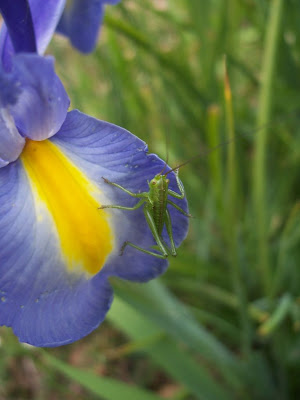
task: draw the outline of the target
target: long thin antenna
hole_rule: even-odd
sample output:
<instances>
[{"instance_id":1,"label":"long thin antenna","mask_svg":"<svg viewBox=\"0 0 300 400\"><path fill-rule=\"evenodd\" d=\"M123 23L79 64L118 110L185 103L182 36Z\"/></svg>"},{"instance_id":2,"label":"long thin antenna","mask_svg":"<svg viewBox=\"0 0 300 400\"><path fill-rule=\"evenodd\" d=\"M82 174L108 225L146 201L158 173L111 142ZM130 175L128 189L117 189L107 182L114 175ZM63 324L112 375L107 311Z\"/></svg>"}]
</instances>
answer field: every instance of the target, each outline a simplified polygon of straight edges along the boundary
<instances>
[{"instance_id":1,"label":"long thin antenna","mask_svg":"<svg viewBox=\"0 0 300 400\"><path fill-rule=\"evenodd\" d=\"M160 171L158 175L162 175L167 166L167 161L166 161L164 166L162 170Z\"/></svg>"},{"instance_id":2,"label":"long thin antenna","mask_svg":"<svg viewBox=\"0 0 300 400\"><path fill-rule=\"evenodd\" d=\"M159 175L162 175L166 168L167 168L169 156L169 136L167 132L165 135L165 143L166 155L166 159L165 164L163 168L160 172Z\"/></svg>"},{"instance_id":3,"label":"long thin antenna","mask_svg":"<svg viewBox=\"0 0 300 400\"><path fill-rule=\"evenodd\" d=\"M183 163L178 165L170 170L165 174L165 176L171 172L172 172L188 164L197 158L202 156L203 157L207 156L212 152L217 149L238 139L238 137L236 137L230 140L224 141L220 143L206 152L198 154L190 159ZM274 121L273 122L264 124L253 130L250 133L251 134L259 132L262 129L266 127L271 127L276 124L278 124L278 122ZM299 109L295 110L294 110L287 114L288 115L299 114ZM249 133L243 133L242 132L241 136L249 135ZM160 174L165 170L166 166L166 164L163 169Z\"/></svg>"},{"instance_id":4,"label":"long thin antenna","mask_svg":"<svg viewBox=\"0 0 300 400\"><path fill-rule=\"evenodd\" d=\"M206 152L198 154L183 163L178 165L170 170L165 174L165 176L174 171L188 164L198 157L203 157L207 156L214 151L219 148L234 141L236 139L232 139L220 143L216 146L210 149Z\"/></svg>"}]
</instances>

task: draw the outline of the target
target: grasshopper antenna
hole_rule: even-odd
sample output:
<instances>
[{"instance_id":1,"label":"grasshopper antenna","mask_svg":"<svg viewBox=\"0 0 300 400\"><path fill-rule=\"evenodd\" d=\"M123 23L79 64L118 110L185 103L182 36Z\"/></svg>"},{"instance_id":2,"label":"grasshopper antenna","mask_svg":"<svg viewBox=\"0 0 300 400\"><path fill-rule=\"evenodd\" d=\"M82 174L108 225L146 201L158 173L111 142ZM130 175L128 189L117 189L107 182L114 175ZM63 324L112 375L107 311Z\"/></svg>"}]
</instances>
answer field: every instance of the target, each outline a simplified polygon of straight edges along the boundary
<instances>
[{"instance_id":1,"label":"grasshopper antenna","mask_svg":"<svg viewBox=\"0 0 300 400\"><path fill-rule=\"evenodd\" d=\"M174 171L188 164L194 160L195 159L202 156L202 157L207 156L214 151L219 148L225 146L223 145L228 144L234 141L236 139L232 139L230 140L224 141L220 143L214 147L210 149L207 152L198 154L183 163L178 165L170 170L165 174L165 176Z\"/></svg>"},{"instance_id":2,"label":"grasshopper antenna","mask_svg":"<svg viewBox=\"0 0 300 400\"><path fill-rule=\"evenodd\" d=\"M162 175L167 166L168 162L168 159L165 163L164 167L163 168L159 173L158 175Z\"/></svg>"},{"instance_id":3,"label":"grasshopper antenna","mask_svg":"<svg viewBox=\"0 0 300 400\"><path fill-rule=\"evenodd\" d=\"M217 149L238 139L236 137L231 139L220 143L214 147L210 148L207 152L200 153L181 164L180 164L168 171L165 175L165 176L169 174L170 172L174 172L175 170L180 168L188 164L199 157L203 157L207 156L212 152ZM255 129L250 132L252 134L255 132L259 132L260 130L265 128L267 127L271 127L275 124L278 124L278 122L274 121L273 122L269 122L261 125ZM287 114L288 115L292 115L296 114L297 115L299 114L299 110L297 109L298 110L294 110ZM161 173L165 170L166 164L165 166ZM245 133L242 134L245 135Z\"/></svg>"},{"instance_id":4,"label":"grasshopper antenna","mask_svg":"<svg viewBox=\"0 0 300 400\"><path fill-rule=\"evenodd\" d=\"M165 164L163 168L159 173L158 175L162 175L166 168L167 168L169 156L169 137L168 132L165 136L165 143L166 155L166 159Z\"/></svg>"}]
</instances>

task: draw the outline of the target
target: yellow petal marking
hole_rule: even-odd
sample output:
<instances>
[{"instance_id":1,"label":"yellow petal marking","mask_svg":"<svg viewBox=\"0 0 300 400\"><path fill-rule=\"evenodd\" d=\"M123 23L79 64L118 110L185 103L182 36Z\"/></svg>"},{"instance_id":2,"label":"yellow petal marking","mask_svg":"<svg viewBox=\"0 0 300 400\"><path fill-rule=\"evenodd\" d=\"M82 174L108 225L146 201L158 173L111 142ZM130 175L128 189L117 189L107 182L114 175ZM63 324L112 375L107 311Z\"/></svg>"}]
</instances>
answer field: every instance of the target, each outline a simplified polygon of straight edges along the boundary
<instances>
[{"instance_id":1,"label":"yellow petal marking","mask_svg":"<svg viewBox=\"0 0 300 400\"><path fill-rule=\"evenodd\" d=\"M99 203L91 194L99 191L68 159L55 144L48 140L37 142L28 139L22 153L21 159L29 177L33 188L39 199L45 203L54 221L60 241L63 256L69 269L75 271L79 269L93 275L101 269L113 247L113 234L107 218L107 214L102 210L98 210Z\"/></svg>"}]
</instances>

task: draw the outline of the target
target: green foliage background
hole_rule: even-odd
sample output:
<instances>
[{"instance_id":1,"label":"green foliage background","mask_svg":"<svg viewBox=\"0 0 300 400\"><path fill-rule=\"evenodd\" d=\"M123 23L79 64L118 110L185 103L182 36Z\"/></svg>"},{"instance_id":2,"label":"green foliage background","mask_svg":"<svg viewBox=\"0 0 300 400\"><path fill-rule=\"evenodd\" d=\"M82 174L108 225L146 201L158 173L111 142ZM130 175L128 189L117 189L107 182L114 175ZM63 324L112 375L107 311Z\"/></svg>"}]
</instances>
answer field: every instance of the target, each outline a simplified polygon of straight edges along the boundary
<instances>
[{"instance_id":1,"label":"green foliage background","mask_svg":"<svg viewBox=\"0 0 300 400\"><path fill-rule=\"evenodd\" d=\"M25 399L87 398L146 400L166 398L187 400L260 399L297 399L300 395L300 121L300 5L298 0L122 0L118 6L108 7L99 43L95 52L87 56L79 54L60 36L55 37L48 51L55 54L58 73L64 82L71 99L71 106L96 117L123 126L147 142L151 152L156 152L173 166L222 143L211 153L195 159L180 171L192 214L189 234L163 278L143 285L112 281L117 296L105 323L94 333L81 341L59 349L41 350L20 346L7 329L1 329L0 366L0 399Z\"/></svg>"}]
</instances>

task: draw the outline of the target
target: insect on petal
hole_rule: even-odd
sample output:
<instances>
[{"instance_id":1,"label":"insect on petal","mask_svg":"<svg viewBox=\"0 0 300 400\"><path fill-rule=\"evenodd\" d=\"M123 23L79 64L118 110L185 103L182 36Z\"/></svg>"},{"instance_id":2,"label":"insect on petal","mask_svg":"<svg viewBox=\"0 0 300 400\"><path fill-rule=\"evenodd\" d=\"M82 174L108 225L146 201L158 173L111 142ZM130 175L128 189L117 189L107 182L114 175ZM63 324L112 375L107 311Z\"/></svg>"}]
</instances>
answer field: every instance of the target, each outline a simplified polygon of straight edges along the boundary
<instances>
[{"instance_id":1,"label":"insect on petal","mask_svg":"<svg viewBox=\"0 0 300 400\"><path fill-rule=\"evenodd\" d=\"M114 204L132 207L137 203L136 199L117 189L105 183L102 177L119 184L131 191L137 193L149 190L148 183L165 166L165 162L153 154L148 154L147 144L126 130L118 126L92 118L75 110L69 113L61 129L51 140L88 176L91 181L95 182L107 197L102 200L102 204ZM159 275L165 270L168 264L166 260L160 260L132 249L128 247L122 257L111 258L103 269L109 274L136 281L146 281ZM116 248L120 250L124 242L128 240L146 249L155 245L142 208L132 211L109 210L116 235ZM170 206L174 240L177 247L187 235L188 227L188 218ZM175 174L169 174L171 189L178 191ZM187 203L186 199L181 200L173 199L187 212Z\"/></svg>"},{"instance_id":2,"label":"insect on petal","mask_svg":"<svg viewBox=\"0 0 300 400\"><path fill-rule=\"evenodd\" d=\"M20 159L0 169L0 325L10 326L21 341L37 346L57 346L73 342L88 334L100 324L109 308L112 300L112 293L108 280L109 275L135 281L146 281L161 274L167 268L167 261L140 252L133 248L127 248L123 256L119 256L119 250L126 239L144 248L148 248L155 244L141 208L132 212L97 209L102 204L121 204L129 207L137 203L135 199L105 183L102 177L118 183L136 193L147 190L147 182L163 168L164 162L154 155L148 154L146 144L126 130L112 124L95 119L73 110L67 116L59 132L49 140L38 142L27 140ZM188 225L187 218L175 209L170 209L175 243L179 245L186 234ZM176 188L176 177L170 173L170 186ZM180 201L181 208L187 209L186 199Z\"/></svg>"}]
</instances>

